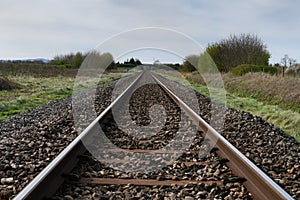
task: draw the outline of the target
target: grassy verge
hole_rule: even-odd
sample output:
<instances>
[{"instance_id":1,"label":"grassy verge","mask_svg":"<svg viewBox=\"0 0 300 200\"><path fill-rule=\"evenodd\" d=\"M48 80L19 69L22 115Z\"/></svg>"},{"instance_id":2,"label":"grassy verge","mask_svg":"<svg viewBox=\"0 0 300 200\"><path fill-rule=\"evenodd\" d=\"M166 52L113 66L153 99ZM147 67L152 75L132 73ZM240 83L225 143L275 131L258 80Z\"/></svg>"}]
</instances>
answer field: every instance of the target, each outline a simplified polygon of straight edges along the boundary
<instances>
[{"instance_id":1,"label":"grassy verge","mask_svg":"<svg viewBox=\"0 0 300 200\"><path fill-rule=\"evenodd\" d=\"M223 77L227 90L239 96L246 97L250 97L262 102L273 105L277 105L284 110L292 110L296 112L300 113L300 89L299 91L300 80L299 78L271 76L272 75L261 73L248 73L243 76L233 76L229 73L223 75Z\"/></svg>"},{"instance_id":2,"label":"grassy verge","mask_svg":"<svg viewBox=\"0 0 300 200\"><path fill-rule=\"evenodd\" d=\"M60 99L73 94L73 86L75 78L65 77L51 77L47 78L41 77L40 78L24 76L9 76L8 79L20 84L24 87L21 89L9 90L11 91L4 90L0 91L0 121L4 121L8 119L8 116L16 114L27 110L31 108L43 105L50 101ZM115 78L119 77L123 74L119 73L113 73L109 74L105 74L100 80L99 85L103 85L109 83ZM83 91L88 89L88 87L84 87L79 90Z\"/></svg>"},{"instance_id":3,"label":"grassy verge","mask_svg":"<svg viewBox=\"0 0 300 200\"><path fill-rule=\"evenodd\" d=\"M298 78L288 77L272 76L268 74L262 73L248 73L242 76L235 76L230 73L222 74L222 78L227 91L240 97L249 97L265 103L271 105L277 105L284 110L292 110L296 112L300 113L300 89L299 91L300 79ZM199 74L194 72L192 73L188 73L186 78L192 82L199 83L204 85L206 84ZM206 82L211 83L217 76L213 74L207 74L206 78Z\"/></svg>"},{"instance_id":4,"label":"grassy verge","mask_svg":"<svg viewBox=\"0 0 300 200\"><path fill-rule=\"evenodd\" d=\"M226 101L227 107L245 111L257 116L259 116L270 123L271 123L283 130L287 134L295 137L297 141L300 141L300 113L294 111L290 109L283 109L277 105L267 104L264 102L255 99L250 95L246 98L244 92L243 94L244 96L238 96L238 91L231 93L227 91L226 97ZM209 93L208 88L204 85L190 81L189 82L190 86L197 91L207 97L210 97ZM174 80L178 82L183 83L182 79L178 77L171 76L167 76L168 79Z\"/></svg>"}]
</instances>

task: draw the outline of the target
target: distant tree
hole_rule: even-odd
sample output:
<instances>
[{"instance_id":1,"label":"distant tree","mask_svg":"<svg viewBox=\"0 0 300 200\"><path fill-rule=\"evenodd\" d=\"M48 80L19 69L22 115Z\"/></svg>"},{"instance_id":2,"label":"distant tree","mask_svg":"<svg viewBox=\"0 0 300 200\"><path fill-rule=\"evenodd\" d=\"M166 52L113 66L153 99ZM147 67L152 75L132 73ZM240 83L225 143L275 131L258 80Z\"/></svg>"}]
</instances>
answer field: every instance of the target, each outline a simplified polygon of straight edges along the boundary
<instances>
[{"instance_id":1,"label":"distant tree","mask_svg":"<svg viewBox=\"0 0 300 200\"><path fill-rule=\"evenodd\" d=\"M107 67L106 69L110 70L115 68L115 65L114 60L112 54L108 53L103 53L100 57L101 62L100 63L103 67Z\"/></svg>"},{"instance_id":2,"label":"distant tree","mask_svg":"<svg viewBox=\"0 0 300 200\"><path fill-rule=\"evenodd\" d=\"M291 67L296 64L296 59L290 58L289 57L288 64L289 62L289 67Z\"/></svg>"},{"instance_id":3,"label":"distant tree","mask_svg":"<svg viewBox=\"0 0 300 200\"><path fill-rule=\"evenodd\" d=\"M274 65L275 67L279 67L281 65L279 63L275 63Z\"/></svg>"},{"instance_id":4,"label":"distant tree","mask_svg":"<svg viewBox=\"0 0 300 200\"><path fill-rule=\"evenodd\" d=\"M157 58L155 61L154 59L153 65L159 65L160 63L160 62Z\"/></svg>"},{"instance_id":5,"label":"distant tree","mask_svg":"<svg viewBox=\"0 0 300 200\"><path fill-rule=\"evenodd\" d=\"M288 55L286 53L282 59L281 57L281 63L283 67L287 67L287 66L289 59Z\"/></svg>"},{"instance_id":6,"label":"distant tree","mask_svg":"<svg viewBox=\"0 0 300 200\"><path fill-rule=\"evenodd\" d=\"M128 59L130 60L126 59L128 60L124 62L124 64L131 65L133 67L143 64L142 63L140 60L132 58Z\"/></svg>"},{"instance_id":7,"label":"distant tree","mask_svg":"<svg viewBox=\"0 0 300 200\"><path fill-rule=\"evenodd\" d=\"M135 59L135 64L138 65L142 65L142 63L139 59Z\"/></svg>"},{"instance_id":8,"label":"distant tree","mask_svg":"<svg viewBox=\"0 0 300 200\"><path fill-rule=\"evenodd\" d=\"M106 53L101 54L99 51L93 50L88 53L86 59L83 61L82 66L83 64L86 72L87 73L94 73L92 72L98 73L98 71L99 69L104 70L110 70L115 68L116 67L114 61L112 54L106 52Z\"/></svg>"},{"instance_id":9,"label":"distant tree","mask_svg":"<svg viewBox=\"0 0 300 200\"><path fill-rule=\"evenodd\" d=\"M131 58L129 62L131 64L135 65L135 61L134 58Z\"/></svg>"},{"instance_id":10,"label":"distant tree","mask_svg":"<svg viewBox=\"0 0 300 200\"><path fill-rule=\"evenodd\" d=\"M182 68L180 70L184 72L190 72L195 71L198 66L199 58L199 56L197 55L190 55L186 57L184 62L183 63Z\"/></svg>"},{"instance_id":11,"label":"distant tree","mask_svg":"<svg viewBox=\"0 0 300 200\"><path fill-rule=\"evenodd\" d=\"M218 72L218 69L215 63L212 59L210 55L206 52L205 52L201 54L198 61L198 69L200 73L204 73L206 72L210 73L214 73Z\"/></svg>"},{"instance_id":12,"label":"distant tree","mask_svg":"<svg viewBox=\"0 0 300 200\"><path fill-rule=\"evenodd\" d=\"M266 45L262 41L262 40L255 35L251 34L242 34L238 36L232 34L228 39L224 39L217 43L211 44L207 46L206 52L209 54L216 64L220 71L227 72L234 67L243 64L263 65L264 66L268 65L270 56L270 53L266 49Z\"/></svg>"},{"instance_id":13,"label":"distant tree","mask_svg":"<svg viewBox=\"0 0 300 200\"><path fill-rule=\"evenodd\" d=\"M59 55L54 57L53 60L50 61L50 64L59 65L60 65L67 68L79 68L81 65L86 56L86 54L83 54L80 52L75 53L77 54L71 53L64 55Z\"/></svg>"},{"instance_id":14,"label":"distant tree","mask_svg":"<svg viewBox=\"0 0 300 200\"><path fill-rule=\"evenodd\" d=\"M282 71L282 76L284 76L284 74L285 68L290 67L291 67L296 64L296 60L292 58L290 58L286 53L282 59L281 57Z\"/></svg>"},{"instance_id":15,"label":"distant tree","mask_svg":"<svg viewBox=\"0 0 300 200\"><path fill-rule=\"evenodd\" d=\"M84 57L82 53L81 52L77 52L74 57L73 60L74 64L73 62L75 68L79 68L81 65L84 59Z\"/></svg>"}]
</instances>

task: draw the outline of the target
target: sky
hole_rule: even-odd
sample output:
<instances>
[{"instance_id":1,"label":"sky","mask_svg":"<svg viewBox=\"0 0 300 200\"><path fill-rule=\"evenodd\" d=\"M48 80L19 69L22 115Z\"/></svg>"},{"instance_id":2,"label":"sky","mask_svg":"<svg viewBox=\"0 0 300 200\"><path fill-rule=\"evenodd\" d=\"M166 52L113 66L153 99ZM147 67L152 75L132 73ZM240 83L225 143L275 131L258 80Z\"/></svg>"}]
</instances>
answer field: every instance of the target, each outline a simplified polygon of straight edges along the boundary
<instances>
[{"instance_id":1,"label":"sky","mask_svg":"<svg viewBox=\"0 0 300 200\"><path fill-rule=\"evenodd\" d=\"M245 1L237 0L164 0L157 1L141 0L40 0L0 0L0 59L8 59L43 58L52 59L54 56L78 51L87 52L94 49L101 44L119 37L122 33L146 27L156 27L169 30L185 36L197 43L204 49L210 43L217 42L228 37L232 34L250 33L255 34L265 43L271 55L270 63L279 63L281 58L286 54L300 63L300 11L300 0L249 0ZM134 55L144 62L151 62L157 58L162 62L175 62L184 55L174 55L162 51L140 50L132 51L128 49L128 53L123 55L113 55L121 60ZM152 41L157 40L171 46L175 41L167 37L157 38L143 32L143 38L136 34L131 34L131 39ZM111 43L115 49L127 47L129 43L123 39L119 44Z\"/></svg>"}]
</instances>

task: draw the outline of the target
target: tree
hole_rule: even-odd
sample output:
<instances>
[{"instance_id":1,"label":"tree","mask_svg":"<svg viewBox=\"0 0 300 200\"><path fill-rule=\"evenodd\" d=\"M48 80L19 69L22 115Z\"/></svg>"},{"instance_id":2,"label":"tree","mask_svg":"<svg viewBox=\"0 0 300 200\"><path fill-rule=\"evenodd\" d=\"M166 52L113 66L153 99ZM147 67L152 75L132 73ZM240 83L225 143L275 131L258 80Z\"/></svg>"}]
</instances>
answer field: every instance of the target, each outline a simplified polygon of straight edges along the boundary
<instances>
[{"instance_id":1,"label":"tree","mask_svg":"<svg viewBox=\"0 0 300 200\"><path fill-rule=\"evenodd\" d=\"M64 55L59 55L54 57L53 60L50 61L51 64L60 65L64 67L71 68L79 68L81 65L86 56L86 54L83 54L80 52L75 53L77 54L71 53Z\"/></svg>"},{"instance_id":2,"label":"tree","mask_svg":"<svg viewBox=\"0 0 300 200\"><path fill-rule=\"evenodd\" d=\"M129 62L130 64L135 65L135 61L134 58L131 58Z\"/></svg>"},{"instance_id":3,"label":"tree","mask_svg":"<svg viewBox=\"0 0 300 200\"><path fill-rule=\"evenodd\" d=\"M135 64L138 65L142 65L142 63L139 59L135 59Z\"/></svg>"},{"instance_id":4,"label":"tree","mask_svg":"<svg viewBox=\"0 0 300 200\"><path fill-rule=\"evenodd\" d=\"M140 65L142 65L142 62L138 59L134 58L130 58L128 62L128 58L127 61L124 61L124 64L128 64L132 66L133 67Z\"/></svg>"},{"instance_id":5,"label":"tree","mask_svg":"<svg viewBox=\"0 0 300 200\"><path fill-rule=\"evenodd\" d=\"M75 68L79 68L80 67L82 62L83 62L84 58L83 54L81 52L77 52L74 57L73 59L74 61L74 66Z\"/></svg>"},{"instance_id":6,"label":"tree","mask_svg":"<svg viewBox=\"0 0 300 200\"><path fill-rule=\"evenodd\" d=\"M186 57L182 67L181 70L181 71L186 72L190 72L195 71L198 66L199 58L199 56L197 55L190 55Z\"/></svg>"},{"instance_id":7,"label":"tree","mask_svg":"<svg viewBox=\"0 0 300 200\"><path fill-rule=\"evenodd\" d=\"M88 73L98 73L99 71L99 69L104 71L105 70L109 70L115 68L115 65L114 60L112 54L108 53L107 52L102 54L98 51L96 50L92 50L87 54L86 58L83 62L82 64L85 71L84 73L90 74Z\"/></svg>"},{"instance_id":8,"label":"tree","mask_svg":"<svg viewBox=\"0 0 300 200\"><path fill-rule=\"evenodd\" d=\"M153 65L160 65L160 62L157 58L155 61L154 59Z\"/></svg>"},{"instance_id":9,"label":"tree","mask_svg":"<svg viewBox=\"0 0 300 200\"><path fill-rule=\"evenodd\" d=\"M289 60L289 58L287 54L286 53L282 59L281 58L281 63L283 67L287 67L287 64Z\"/></svg>"},{"instance_id":10,"label":"tree","mask_svg":"<svg viewBox=\"0 0 300 200\"><path fill-rule=\"evenodd\" d=\"M228 39L224 39L217 43L212 44L208 45L206 51L212 58L221 72L227 72L234 67L243 64L263 65L264 66L268 65L270 56L270 53L266 49L266 45L262 41L262 40L255 35L251 34L242 34L238 36L232 34Z\"/></svg>"},{"instance_id":11,"label":"tree","mask_svg":"<svg viewBox=\"0 0 300 200\"><path fill-rule=\"evenodd\" d=\"M216 43L214 44L208 45L207 50L206 48L206 52L213 60L213 61L217 66L219 70L220 71L224 72L229 71L227 64L224 64L224 60L226 60L225 54L222 53L225 51L220 44Z\"/></svg>"},{"instance_id":12,"label":"tree","mask_svg":"<svg viewBox=\"0 0 300 200\"><path fill-rule=\"evenodd\" d=\"M289 57L288 64L289 62L289 67L291 67L296 64L296 59L290 58Z\"/></svg>"},{"instance_id":13,"label":"tree","mask_svg":"<svg viewBox=\"0 0 300 200\"><path fill-rule=\"evenodd\" d=\"M103 53L100 57L100 64L104 67L108 67L105 69L110 70L115 68L115 66L114 60L112 54L108 53Z\"/></svg>"},{"instance_id":14,"label":"tree","mask_svg":"<svg viewBox=\"0 0 300 200\"><path fill-rule=\"evenodd\" d=\"M212 59L210 55L206 52L205 52L201 54L198 62L198 69L200 73L204 73L206 72L210 73L214 73L218 72L218 70L215 63Z\"/></svg>"},{"instance_id":15,"label":"tree","mask_svg":"<svg viewBox=\"0 0 300 200\"><path fill-rule=\"evenodd\" d=\"M286 53L282 59L281 58L282 70L282 75L284 78L284 73L286 66L287 68L289 63L289 67L292 67L296 62L296 60L292 58L290 58Z\"/></svg>"}]
</instances>

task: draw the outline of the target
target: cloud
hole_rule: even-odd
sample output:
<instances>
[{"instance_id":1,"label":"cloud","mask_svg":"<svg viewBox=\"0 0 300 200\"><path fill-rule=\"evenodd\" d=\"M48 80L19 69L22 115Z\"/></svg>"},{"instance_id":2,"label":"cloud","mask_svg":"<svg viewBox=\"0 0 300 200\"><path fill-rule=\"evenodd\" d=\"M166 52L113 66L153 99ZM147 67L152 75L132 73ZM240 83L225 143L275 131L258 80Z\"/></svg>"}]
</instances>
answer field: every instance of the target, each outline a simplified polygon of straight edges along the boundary
<instances>
[{"instance_id":1,"label":"cloud","mask_svg":"<svg viewBox=\"0 0 300 200\"><path fill-rule=\"evenodd\" d=\"M39 1L35 0L21 1L11 1L5 0L0 2L0 25L2 29L0 37L0 58L33 57L46 57L50 58L58 54L74 51L86 51L93 48L99 43L120 32L140 27L163 27L177 30L190 36L196 40L204 47L209 43L218 41L234 33L238 34L247 32L256 33L266 42L273 57L271 62L279 62L281 56L287 53L300 61L298 50L300 45L299 35L300 14L297 10L300 6L300 2L292 0L283 1L277 0L253 0L249 1L227 0L222 1L214 0L194 0L180 1L166 0L162 1L120 0L81 0L67 1L49 0Z\"/></svg>"}]
</instances>

